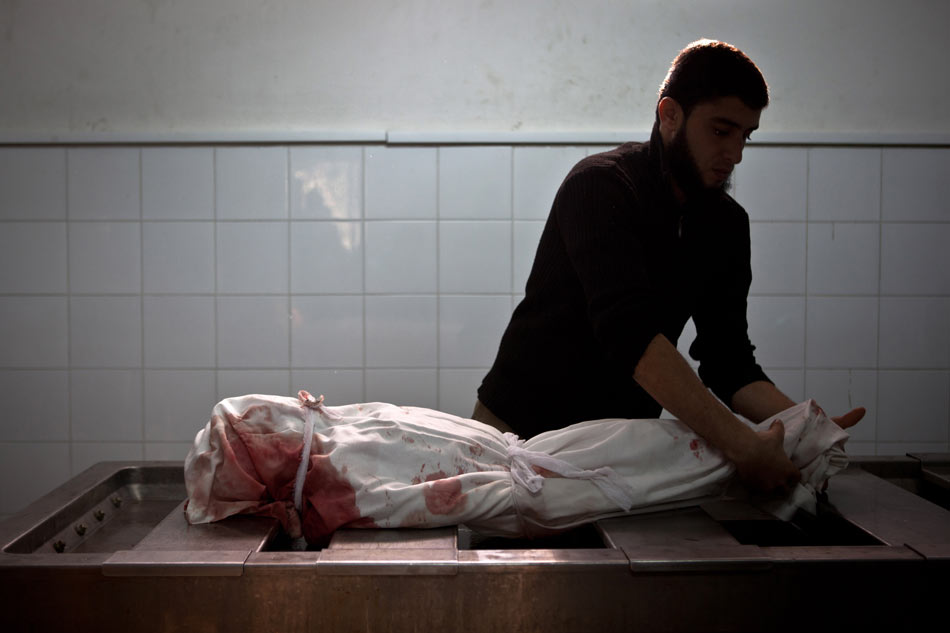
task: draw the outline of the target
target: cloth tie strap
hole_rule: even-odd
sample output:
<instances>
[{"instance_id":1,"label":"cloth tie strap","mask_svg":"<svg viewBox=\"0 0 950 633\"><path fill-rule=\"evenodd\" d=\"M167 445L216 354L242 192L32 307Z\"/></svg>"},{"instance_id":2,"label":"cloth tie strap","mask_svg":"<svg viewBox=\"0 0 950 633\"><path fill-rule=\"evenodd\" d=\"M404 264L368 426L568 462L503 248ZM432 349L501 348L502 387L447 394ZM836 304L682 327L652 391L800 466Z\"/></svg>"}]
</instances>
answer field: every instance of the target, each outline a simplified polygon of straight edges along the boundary
<instances>
[{"instance_id":1,"label":"cloth tie strap","mask_svg":"<svg viewBox=\"0 0 950 633\"><path fill-rule=\"evenodd\" d=\"M302 513L302 501L303 485L307 470L312 443L315 420L315 416L318 412L333 420L340 420L340 416L327 410L323 403L325 397L321 394L317 399L304 389L297 393L304 409L305 419L303 434L303 447L295 478L293 501L298 514Z\"/></svg>"},{"instance_id":2,"label":"cloth tie strap","mask_svg":"<svg viewBox=\"0 0 950 633\"><path fill-rule=\"evenodd\" d=\"M542 452L527 450L523 448L524 441L514 434L507 431L504 435L508 445L507 453L511 461L510 470L513 481L533 493L538 493L543 486L545 478L537 472L536 467L552 472L564 478L589 480L609 499L624 511L628 511L635 503L636 493L616 471L608 467L603 467L592 470L586 470Z\"/></svg>"}]
</instances>

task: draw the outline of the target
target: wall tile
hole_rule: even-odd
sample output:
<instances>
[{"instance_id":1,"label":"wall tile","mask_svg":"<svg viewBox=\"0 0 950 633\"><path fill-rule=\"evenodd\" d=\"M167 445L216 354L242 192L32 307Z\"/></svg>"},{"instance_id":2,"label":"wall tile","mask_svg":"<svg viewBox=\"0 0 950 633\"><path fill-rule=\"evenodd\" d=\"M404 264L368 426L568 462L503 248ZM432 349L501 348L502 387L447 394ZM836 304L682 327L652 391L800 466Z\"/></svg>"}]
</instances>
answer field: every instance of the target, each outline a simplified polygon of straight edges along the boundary
<instances>
[{"instance_id":1,"label":"wall tile","mask_svg":"<svg viewBox=\"0 0 950 633\"><path fill-rule=\"evenodd\" d=\"M290 377L290 371L286 369L253 369L249 370L218 370L217 375L217 391L216 400L220 401L226 398L251 394L289 395L297 393L289 389Z\"/></svg>"},{"instance_id":2,"label":"wall tile","mask_svg":"<svg viewBox=\"0 0 950 633\"><path fill-rule=\"evenodd\" d=\"M27 505L66 481L70 476L69 444L65 442L58 443L16 443L0 444L0 513L8 514L17 512Z\"/></svg>"},{"instance_id":3,"label":"wall tile","mask_svg":"<svg viewBox=\"0 0 950 633\"><path fill-rule=\"evenodd\" d=\"M876 148L814 148L809 150L808 191L808 216L810 220L878 220L880 216L881 162L881 150Z\"/></svg>"},{"instance_id":4,"label":"wall tile","mask_svg":"<svg viewBox=\"0 0 950 633\"><path fill-rule=\"evenodd\" d=\"M506 296L442 296L440 300L440 322L439 326L440 358L440 365L449 368L471 368L488 367L493 363L501 338L510 318L510 299Z\"/></svg>"},{"instance_id":5,"label":"wall tile","mask_svg":"<svg viewBox=\"0 0 950 633\"><path fill-rule=\"evenodd\" d=\"M881 307L880 366L888 368L950 368L950 298L899 298L881 297Z\"/></svg>"},{"instance_id":6,"label":"wall tile","mask_svg":"<svg viewBox=\"0 0 950 633\"><path fill-rule=\"evenodd\" d=\"M0 292L21 293L65 293L67 288L67 242L65 222L5 222L0 225Z\"/></svg>"},{"instance_id":7,"label":"wall tile","mask_svg":"<svg viewBox=\"0 0 950 633\"><path fill-rule=\"evenodd\" d=\"M436 150L432 148L390 147L367 147L365 154L365 217L373 219L432 219L436 218L437 194L437 167Z\"/></svg>"},{"instance_id":8,"label":"wall tile","mask_svg":"<svg viewBox=\"0 0 950 633\"><path fill-rule=\"evenodd\" d=\"M781 294L800 294L805 292L805 276L806 228L804 223L752 223L750 227L751 245L751 265L753 276L750 293Z\"/></svg>"},{"instance_id":9,"label":"wall tile","mask_svg":"<svg viewBox=\"0 0 950 633\"><path fill-rule=\"evenodd\" d=\"M518 219L546 219L558 189L566 176L576 163L587 155L585 148L579 147L528 147L515 147L513 157L513 216Z\"/></svg>"},{"instance_id":10,"label":"wall tile","mask_svg":"<svg viewBox=\"0 0 950 633\"><path fill-rule=\"evenodd\" d=\"M163 296L145 296L144 301L144 338L145 366L149 368L190 368L215 367L215 306L213 297Z\"/></svg>"},{"instance_id":11,"label":"wall tile","mask_svg":"<svg viewBox=\"0 0 950 633\"><path fill-rule=\"evenodd\" d=\"M395 293L399 292L418 293L437 292L437 273L436 222L367 222L365 227L366 235L366 291L372 293Z\"/></svg>"},{"instance_id":12,"label":"wall tile","mask_svg":"<svg viewBox=\"0 0 950 633\"><path fill-rule=\"evenodd\" d=\"M794 401L799 402L803 401L806 397L804 387L804 377L802 369L773 369L765 368L764 370L767 376L772 380L776 387Z\"/></svg>"},{"instance_id":13,"label":"wall tile","mask_svg":"<svg viewBox=\"0 0 950 633\"><path fill-rule=\"evenodd\" d=\"M299 219L357 219L362 217L363 191L363 151L360 147L342 146L292 147L290 151L291 171L291 217Z\"/></svg>"},{"instance_id":14,"label":"wall tile","mask_svg":"<svg viewBox=\"0 0 950 633\"><path fill-rule=\"evenodd\" d=\"M897 221L950 221L950 206L946 203L950 196L950 151L946 148L885 148L883 154L882 218L886 220Z\"/></svg>"},{"instance_id":15,"label":"wall tile","mask_svg":"<svg viewBox=\"0 0 950 633\"><path fill-rule=\"evenodd\" d=\"M804 336L804 297L749 297L747 313L750 339L756 347L755 355L758 363L763 367L784 368L800 368L803 362Z\"/></svg>"},{"instance_id":16,"label":"wall tile","mask_svg":"<svg viewBox=\"0 0 950 633\"><path fill-rule=\"evenodd\" d=\"M510 292L512 269L512 227L510 222L492 221L451 221L439 223L439 292L461 293L472 292Z\"/></svg>"},{"instance_id":17,"label":"wall tile","mask_svg":"<svg viewBox=\"0 0 950 633\"><path fill-rule=\"evenodd\" d=\"M61 220L66 218L66 151L61 148L0 148L0 220Z\"/></svg>"},{"instance_id":18,"label":"wall tile","mask_svg":"<svg viewBox=\"0 0 950 633\"><path fill-rule=\"evenodd\" d=\"M437 363L436 345L437 341L437 306L435 297L394 296L384 297L366 296L366 367L434 367Z\"/></svg>"},{"instance_id":19,"label":"wall tile","mask_svg":"<svg viewBox=\"0 0 950 633\"><path fill-rule=\"evenodd\" d=\"M70 402L71 438L75 441L97 441L130 442L141 441L143 437L143 406L142 375L140 370L74 370L71 375L69 392Z\"/></svg>"},{"instance_id":20,"label":"wall tile","mask_svg":"<svg viewBox=\"0 0 950 633\"><path fill-rule=\"evenodd\" d=\"M285 219L289 217L288 193L288 166L287 149L282 147L235 147L216 149L216 218L230 220L270 220Z\"/></svg>"},{"instance_id":21,"label":"wall tile","mask_svg":"<svg viewBox=\"0 0 950 633\"><path fill-rule=\"evenodd\" d=\"M145 459L151 461L176 461L183 462L188 453L193 446L193 442L145 442L144 448Z\"/></svg>"},{"instance_id":22,"label":"wall tile","mask_svg":"<svg viewBox=\"0 0 950 633\"><path fill-rule=\"evenodd\" d=\"M439 374L439 405L438 409L466 419L471 419L477 397L477 390L488 370L489 369L440 369Z\"/></svg>"},{"instance_id":23,"label":"wall tile","mask_svg":"<svg viewBox=\"0 0 950 633\"><path fill-rule=\"evenodd\" d=\"M812 223L808 227L808 292L815 294L876 294L878 290L880 225L876 224Z\"/></svg>"},{"instance_id":24,"label":"wall tile","mask_svg":"<svg viewBox=\"0 0 950 633\"><path fill-rule=\"evenodd\" d=\"M217 289L219 293L287 293L289 286L289 260L288 256L289 226L287 222L219 222L217 226Z\"/></svg>"},{"instance_id":25,"label":"wall tile","mask_svg":"<svg viewBox=\"0 0 950 633\"><path fill-rule=\"evenodd\" d=\"M217 318L216 331L219 368L286 368L289 363L289 306L287 297L220 297L216 298L217 306Z\"/></svg>"},{"instance_id":26,"label":"wall tile","mask_svg":"<svg viewBox=\"0 0 950 633\"><path fill-rule=\"evenodd\" d=\"M437 405L438 387L437 373L435 369L367 369L366 374L366 401L371 402L385 402L403 406L414 406L435 409Z\"/></svg>"},{"instance_id":27,"label":"wall tile","mask_svg":"<svg viewBox=\"0 0 950 633\"><path fill-rule=\"evenodd\" d=\"M363 363L363 298L358 296L321 296L317 297L292 297L292 334L291 363L292 367L329 368L361 367Z\"/></svg>"},{"instance_id":28,"label":"wall tile","mask_svg":"<svg viewBox=\"0 0 950 633\"><path fill-rule=\"evenodd\" d=\"M74 442L72 446L72 467L71 472L72 476L77 475L99 462L108 461L141 461L144 455L142 442L129 443L115 442Z\"/></svg>"},{"instance_id":29,"label":"wall tile","mask_svg":"<svg viewBox=\"0 0 950 633\"><path fill-rule=\"evenodd\" d=\"M0 371L0 399L4 404L4 423L0 425L0 441L64 441L68 439L68 418L64 413L68 408L68 375L66 371L24 371Z\"/></svg>"},{"instance_id":30,"label":"wall tile","mask_svg":"<svg viewBox=\"0 0 950 633\"><path fill-rule=\"evenodd\" d=\"M512 148L508 146L484 146L480 147L444 147L439 150L439 217L457 219L510 219L512 211Z\"/></svg>"},{"instance_id":31,"label":"wall tile","mask_svg":"<svg viewBox=\"0 0 950 633\"><path fill-rule=\"evenodd\" d=\"M689 354L689 349L696 337L696 333L695 324L690 317L687 321L681 334L677 342L677 349L695 371L698 369L699 363L692 358Z\"/></svg>"},{"instance_id":32,"label":"wall tile","mask_svg":"<svg viewBox=\"0 0 950 633\"><path fill-rule=\"evenodd\" d=\"M214 239L214 225L210 222L144 222L143 227L143 277L144 291L154 293L214 293L215 282Z\"/></svg>"},{"instance_id":33,"label":"wall tile","mask_svg":"<svg viewBox=\"0 0 950 633\"><path fill-rule=\"evenodd\" d=\"M585 148L586 154L588 156L609 151L614 149L620 144L609 144L607 145L601 145L589 146ZM642 142L647 142L649 138L645 137L639 140Z\"/></svg>"},{"instance_id":34,"label":"wall tile","mask_svg":"<svg viewBox=\"0 0 950 633\"><path fill-rule=\"evenodd\" d=\"M806 366L812 368L871 368L876 366L878 326L878 297L810 297L807 306Z\"/></svg>"},{"instance_id":35,"label":"wall tile","mask_svg":"<svg viewBox=\"0 0 950 633\"><path fill-rule=\"evenodd\" d=\"M73 293L137 293L141 291L141 229L139 223L118 223L104 222L80 223L72 222L68 230L69 250L70 288Z\"/></svg>"},{"instance_id":36,"label":"wall tile","mask_svg":"<svg viewBox=\"0 0 950 633\"><path fill-rule=\"evenodd\" d=\"M885 294L939 294L950 295L950 251L946 246L950 241L950 223L944 224L882 224L882 237L881 292Z\"/></svg>"},{"instance_id":37,"label":"wall tile","mask_svg":"<svg viewBox=\"0 0 950 633\"><path fill-rule=\"evenodd\" d=\"M122 148L79 148L67 150L68 170L68 215L71 220L136 220L141 218L140 204L139 149Z\"/></svg>"},{"instance_id":38,"label":"wall tile","mask_svg":"<svg viewBox=\"0 0 950 633\"><path fill-rule=\"evenodd\" d=\"M877 444L877 456L904 456L909 454L930 453L944 453L948 451L948 442L881 442Z\"/></svg>"},{"instance_id":39,"label":"wall tile","mask_svg":"<svg viewBox=\"0 0 950 633\"><path fill-rule=\"evenodd\" d=\"M69 330L71 355L70 360L72 366L82 368L125 368L142 366L142 322L141 299L136 297L71 297L70 302L70 325Z\"/></svg>"},{"instance_id":40,"label":"wall tile","mask_svg":"<svg viewBox=\"0 0 950 633\"><path fill-rule=\"evenodd\" d=\"M514 259L513 263L514 275L513 290L518 291L523 291L531 271L539 242L545 223L541 221L515 221L513 225Z\"/></svg>"},{"instance_id":41,"label":"wall tile","mask_svg":"<svg viewBox=\"0 0 950 633\"><path fill-rule=\"evenodd\" d=\"M186 442L192 440L208 421L215 401L215 370L147 370L145 374L145 440L156 441Z\"/></svg>"},{"instance_id":42,"label":"wall tile","mask_svg":"<svg viewBox=\"0 0 950 633\"><path fill-rule=\"evenodd\" d=\"M477 389L524 287L555 191L579 158L610 147L408 147L296 145L287 147L156 147L0 148L0 294L75 294L71 297L0 296L0 391L13 420L30 418L32 424L0 424L0 473L10 480L43 464L38 478L53 486L89 463L110 457L183 459L217 399L253 392L291 395L301 388L325 394L330 405L376 400L433 407L470 417ZM853 406L867 406L868 416L850 433L849 454L903 454L906 450L950 450L950 282L948 194L950 150L908 148L749 148L737 174L737 197L752 217L754 293L749 305L750 335L768 375L795 400L814 397L834 416ZM14 511L7 500L21 492L0 486L0 515ZM9 474L9 447L30 457ZM685 353L695 333L689 323L677 347ZM276 296L209 296L214 292ZM47 491L36 488L23 502Z\"/></svg>"},{"instance_id":43,"label":"wall tile","mask_svg":"<svg viewBox=\"0 0 950 633\"><path fill-rule=\"evenodd\" d=\"M753 220L805 221L806 215L807 172L807 150L798 148L749 147L744 152L743 161L736 169L735 197Z\"/></svg>"},{"instance_id":44,"label":"wall tile","mask_svg":"<svg viewBox=\"0 0 950 633\"><path fill-rule=\"evenodd\" d=\"M872 442L876 439L878 414L877 405L877 370L814 370L810 369L805 371L805 397L815 399L829 416L838 416L862 406L866 408L866 415L857 425L848 430L851 437L848 446L848 453L852 451L852 441L863 442Z\"/></svg>"},{"instance_id":45,"label":"wall tile","mask_svg":"<svg viewBox=\"0 0 950 633\"><path fill-rule=\"evenodd\" d=\"M879 372L878 403L878 442L947 442L950 411L950 371L894 371L884 370Z\"/></svg>"},{"instance_id":46,"label":"wall tile","mask_svg":"<svg viewBox=\"0 0 950 633\"><path fill-rule=\"evenodd\" d=\"M363 252L362 225L357 222L291 222L291 291L295 293L357 293L363 290Z\"/></svg>"},{"instance_id":47,"label":"wall tile","mask_svg":"<svg viewBox=\"0 0 950 633\"><path fill-rule=\"evenodd\" d=\"M877 442L857 441L850 438L845 447L847 453L852 460L856 457L872 456L877 455Z\"/></svg>"},{"instance_id":48,"label":"wall tile","mask_svg":"<svg viewBox=\"0 0 950 633\"><path fill-rule=\"evenodd\" d=\"M214 149L207 147L188 148L168 147L147 147L142 149L142 200L143 218L161 220L211 220L214 216Z\"/></svg>"},{"instance_id":49,"label":"wall tile","mask_svg":"<svg viewBox=\"0 0 950 633\"><path fill-rule=\"evenodd\" d=\"M0 330L3 343L0 347L0 366L20 368L43 367L66 367L68 338L67 301L64 297L0 297Z\"/></svg>"},{"instance_id":50,"label":"wall tile","mask_svg":"<svg viewBox=\"0 0 950 633\"><path fill-rule=\"evenodd\" d=\"M324 370L293 370L291 374L291 392L295 394L298 390L303 389L315 394L324 394L327 405L334 406L364 402L366 399L364 395L364 373L362 369L328 369Z\"/></svg>"}]
</instances>

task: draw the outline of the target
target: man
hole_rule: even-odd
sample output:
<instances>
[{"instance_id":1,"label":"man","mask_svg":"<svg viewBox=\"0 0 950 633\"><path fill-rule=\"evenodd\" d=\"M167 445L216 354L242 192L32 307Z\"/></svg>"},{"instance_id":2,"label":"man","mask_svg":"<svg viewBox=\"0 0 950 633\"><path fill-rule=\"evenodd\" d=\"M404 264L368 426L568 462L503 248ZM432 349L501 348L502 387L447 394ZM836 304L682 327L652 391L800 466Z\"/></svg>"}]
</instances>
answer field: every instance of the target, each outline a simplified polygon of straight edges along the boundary
<instances>
[{"instance_id":1,"label":"man","mask_svg":"<svg viewBox=\"0 0 950 633\"><path fill-rule=\"evenodd\" d=\"M527 436L583 420L602 418L656 418L664 407L723 452L750 486L766 490L791 487L801 476L782 450L784 427L778 421L766 432L754 433L707 390L707 386L736 412L757 423L795 404L772 384L756 362L747 332L746 306L751 277L748 215L725 191L747 141L768 102L768 88L756 65L738 49L722 42L702 40L685 47L675 59L660 91L650 143L630 143L580 161L561 184L541 238L524 296L502 338L496 361L480 386L474 418ZM692 317L698 334L689 354L700 363L699 378L674 347L688 318ZM837 421L850 427L864 415L858 408Z\"/></svg>"}]
</instances>

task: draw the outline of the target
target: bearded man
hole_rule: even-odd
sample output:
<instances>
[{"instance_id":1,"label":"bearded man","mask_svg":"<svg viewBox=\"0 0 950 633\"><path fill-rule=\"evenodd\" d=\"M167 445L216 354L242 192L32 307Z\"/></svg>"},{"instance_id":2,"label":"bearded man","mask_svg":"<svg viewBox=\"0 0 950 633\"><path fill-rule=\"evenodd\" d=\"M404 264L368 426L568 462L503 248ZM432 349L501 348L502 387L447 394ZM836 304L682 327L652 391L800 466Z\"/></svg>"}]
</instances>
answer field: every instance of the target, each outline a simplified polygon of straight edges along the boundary
<instances>
[{"instance_id":1,"label":"bearded man","mask_svg":"<svg viewBox=\"0 0 950 633\"><path fill-rule=\"evenodd\" d=\"M757 423L795 404L774 386L756 362L748 335L746 304L751 281L749 220L745 210L726 193L732 172L768 101L768 87L756 65L739 49L722 42L701 39L680 51L660 88L653 131L649 143L630 143L580 161L569 173L558 191L542 234L525 293L502 338L496 360L480 386L474 418L525 437L584 420L604 418L657 418L664 407L724 453L751 487L766 490L791 488L801 476L782 450L784 429L780 422L761 434L751 430L732 411ZM692 317L698 334L688 353L699 362L699 377L674 347L686 323ZM837 420L842 426L855 424L865 411L857 409Z\"/></svg>"}]
</instances>

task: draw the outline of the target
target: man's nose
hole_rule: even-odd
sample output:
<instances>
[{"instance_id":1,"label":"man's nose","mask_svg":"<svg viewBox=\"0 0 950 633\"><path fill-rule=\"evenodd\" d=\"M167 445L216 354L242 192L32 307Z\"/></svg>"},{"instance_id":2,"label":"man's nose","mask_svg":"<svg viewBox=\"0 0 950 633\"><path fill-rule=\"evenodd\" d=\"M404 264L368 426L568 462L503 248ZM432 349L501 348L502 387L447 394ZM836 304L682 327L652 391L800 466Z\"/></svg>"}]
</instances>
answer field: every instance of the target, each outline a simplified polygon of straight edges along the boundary
<instances>
[{"instance_id":1,"label":"man's nose","mask_svg":"<svg viewBox=\"0 0 950 633\"><path fill-rule=\"evenodd\" d=\"M745 139L743 138L731 144L730 144L727 150L727 156L732 164L735 165L741 163L743 152L745 145Z\"/></svg>"}]
</instances>

